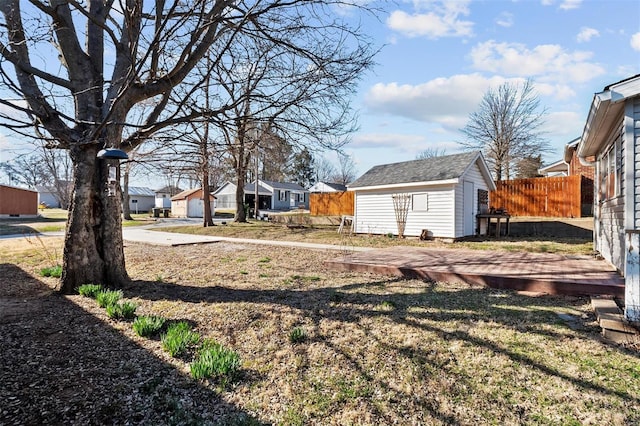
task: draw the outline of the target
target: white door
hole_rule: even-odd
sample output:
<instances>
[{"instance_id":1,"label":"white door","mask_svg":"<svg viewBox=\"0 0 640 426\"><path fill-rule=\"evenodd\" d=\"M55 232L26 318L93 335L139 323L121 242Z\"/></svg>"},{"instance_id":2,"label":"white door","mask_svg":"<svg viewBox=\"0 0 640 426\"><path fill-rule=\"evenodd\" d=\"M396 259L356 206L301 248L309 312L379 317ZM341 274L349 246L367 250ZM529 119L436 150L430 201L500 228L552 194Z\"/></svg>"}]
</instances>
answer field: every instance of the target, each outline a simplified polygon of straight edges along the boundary
<instances>
[{"instance_id":1,"label":"white door","mask_svg":"<svg viewBox=\"0 0 640 426\"><path fill-rule=\"evenodd\" d=\"M188 208L187 217L193 217L200 218L204 216L204 204L202 199L195 198L188 201Z\"/></svg>"},{"instance_id":2,"label":"white door","mask_svg":"<svg viewBox=\"0 0 640 426\"><path fill-rule=\"evenodd\" d=\"M464 228L464 236L469 236L475 234L474 225L474 183L469 181L464 181L463 191L464 201L463 206Z\"/></svg>"}]
</instances>

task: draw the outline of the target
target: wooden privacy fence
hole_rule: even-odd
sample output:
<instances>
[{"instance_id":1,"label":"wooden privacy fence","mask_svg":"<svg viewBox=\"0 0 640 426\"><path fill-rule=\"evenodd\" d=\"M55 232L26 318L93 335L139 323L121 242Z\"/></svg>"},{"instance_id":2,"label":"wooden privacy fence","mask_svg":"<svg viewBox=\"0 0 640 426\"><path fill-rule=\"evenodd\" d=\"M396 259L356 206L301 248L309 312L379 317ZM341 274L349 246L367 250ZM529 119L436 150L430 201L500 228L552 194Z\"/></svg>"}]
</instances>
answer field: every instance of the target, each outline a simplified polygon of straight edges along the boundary
<instances>
[{"instance_id":1,"label":"wooden privacy fence","mask_svg":"<svg viewBox=\"0 0 640 426\"><path fill-rule=\"evenodd\" d=\"M313 216L329 216L352 215L354 214L354 192L345 191L347 192L323 193L314 193L310 194L310 214Z\"/></svg>"},{"instance_id":2,"label":"wooden privacy fence","mask_svg":"<svg viewBox=\"0 0 640 426\"><path fill-rule=\"evenodd\" d=\"M490 193L490 207L497 209L503 209L513 216L573 217L581 217L581 200L582 176L578 175L573 176L520 179L496 182L497 190Z\"/></svg>"}]
</instances>

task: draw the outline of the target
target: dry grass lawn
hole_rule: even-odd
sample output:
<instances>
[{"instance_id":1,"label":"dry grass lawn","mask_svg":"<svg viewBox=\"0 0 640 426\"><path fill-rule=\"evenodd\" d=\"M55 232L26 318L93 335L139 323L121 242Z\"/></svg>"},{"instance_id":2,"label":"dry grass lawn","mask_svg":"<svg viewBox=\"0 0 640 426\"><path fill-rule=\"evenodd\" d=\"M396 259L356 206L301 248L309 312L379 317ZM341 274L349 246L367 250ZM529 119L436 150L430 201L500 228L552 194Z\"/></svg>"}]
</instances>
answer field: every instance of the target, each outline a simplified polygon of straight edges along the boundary
<instances>
[{"instance_id":1,"label":"dry grass lawn","mask_svg":"<svg viewBox=\"0 0 640 426\"><path fill-rule=\"evenodd\" d=\"M593 254L593 243L590 239L568 238L557 236L547 236L523 238L471 238L465 241L459 241L454 243L439 241L422 241L415 237L408 237L404 239L382 235L364 234L344 235L337 232L337 226L325 225L306 225L299 227L290 228L282 224L269 222L251 221L247 223L238 223L230 222L226 224L205 228L201 226L174 226L153 228L158 230L170 232L242 238L273 240L280 240L341 245L350 245L358 247L372 247L379 248L403 245L444 248L464 248L484 250L495 250L583 254Z\"/></svg>"},{"instance_id":2,"label":"dry grass lawn","mask_svg":"<svg viewBox=\"0 0 640 426\"><path fill-rule=\"evenodd\" d=\"M36 241L0 240L0 308L0 332L3 348L0 357L0 424L62 423L67 424L253 424L316 425L560 424L627 425L640 423L640 365L637 351L602 342L587 298L561 297L527 297L514 292L350 273L328 272L322 264L336 253L300 249L223 243L167 248L128 243L125 251L132 284L124 289L125 299L138 304L137 315L150 314L189 321L202 336L212 338L241 354L243 374L225 389L214 382L196 382L189 378L189 359L170 359L157 340L136 337L129 322L110 320L94 301L80 296L61 296L50 294L57 280L38 277L37 271L61 253L61 238ZM307 340L291 344L289 334L297 326L307 331ZM45 307L20 314L20 309L39 303ZM574 320L566 322L558 314L569 314Z\"/></svg>"}]
</instances>

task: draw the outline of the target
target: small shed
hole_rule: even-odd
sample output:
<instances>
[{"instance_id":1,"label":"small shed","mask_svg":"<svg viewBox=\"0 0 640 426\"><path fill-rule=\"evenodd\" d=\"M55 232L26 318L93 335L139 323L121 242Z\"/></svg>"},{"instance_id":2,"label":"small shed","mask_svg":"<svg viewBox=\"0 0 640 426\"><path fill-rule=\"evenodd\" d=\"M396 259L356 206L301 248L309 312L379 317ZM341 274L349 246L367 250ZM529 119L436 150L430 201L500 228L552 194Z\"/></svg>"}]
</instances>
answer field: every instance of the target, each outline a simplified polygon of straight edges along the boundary
<instances>
[{"instance_id":1,"label":"small shed","mask_svg":"<svg viewBox=\"0 0 640 426\"><path fill-rule=\"evenodd\" d=\"M184 190L171 198L171 214L175 217L179 217L200 218L204 217L204 197L202 188ZM211 194L208 195L212 216L214 213L214 203L215 197Z\"/></svg>"},{"instance_id":2,"label":"small shed","mask_svg":"<svg viewBox=\"0 0 640 426\"><path fill-rule=\"evenodd\" d=\"M0 217L37 217L38 213L38 191L5 185L0 185Z\"/></svg>"},{"instance_id":3,"label":"small shed","mask_svg":"<svg viewBox=\"0 0 640 426\"><path fill-rule=\"evenodd\" d=\"M594 234L594 248L608 261L625 275L625 316L629 320L640 324L640 158L638 154L640 150L640 74L607 86L594 96L583 132L576 153L582 164L595 167Z\"/></svg>"},{"instance_id":4,"label":"small shed","mask_svg":"<svg viewBox=\"0 0 640 426\"><path fill-rule=\"evenodd\" d=\"M475 235L478 224L476 216L488 203L488 192L496 189L488 167L480 151L471 152L375 166L347 187L355 192L353 225L355 233L390 234L399 234L397 217L398 207L394 202L401 194L406 201L406 221L404 231L404 236L424 236L435 238L455 239Z\"/></svg>"},{"instance_id":5,"label":"small shed","mask_svg":"<svg viewBox=\"0 0 640 426\"><path fill-rule=\"evenodd\" d=\"M155 193L152 189L145 187L128 187L129 203L129 210L134 213L143 212L148 212L152 210L155 205Z\"/></svg>"}]
</instances>

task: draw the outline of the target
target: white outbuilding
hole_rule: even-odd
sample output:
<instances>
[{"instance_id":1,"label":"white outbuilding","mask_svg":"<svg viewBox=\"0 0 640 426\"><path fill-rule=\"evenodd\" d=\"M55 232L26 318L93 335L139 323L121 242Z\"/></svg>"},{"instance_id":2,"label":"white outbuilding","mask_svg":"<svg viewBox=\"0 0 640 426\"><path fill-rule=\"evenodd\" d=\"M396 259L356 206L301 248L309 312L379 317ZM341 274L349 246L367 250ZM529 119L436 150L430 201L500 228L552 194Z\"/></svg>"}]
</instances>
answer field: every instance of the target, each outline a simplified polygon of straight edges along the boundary
<instances>
[{"instance_id":1,"label":"white outbuilding","mask_svg":"<svg viewBox=\"0 0 640 426\"><path fill-rule=\"evenodd\" d=\"M355 191L353 229L355 233L389 234L399 235L398 214L405 214L404 236L426 236L430 238L456 239L475 235L478 228L477 213L487 213L489 192L495 190L495 184L491 177L489 168L480 151L471 152L375 166L347 187L351 191Z\"/></svg>"}]
</instances>

